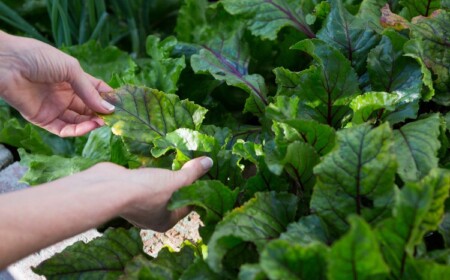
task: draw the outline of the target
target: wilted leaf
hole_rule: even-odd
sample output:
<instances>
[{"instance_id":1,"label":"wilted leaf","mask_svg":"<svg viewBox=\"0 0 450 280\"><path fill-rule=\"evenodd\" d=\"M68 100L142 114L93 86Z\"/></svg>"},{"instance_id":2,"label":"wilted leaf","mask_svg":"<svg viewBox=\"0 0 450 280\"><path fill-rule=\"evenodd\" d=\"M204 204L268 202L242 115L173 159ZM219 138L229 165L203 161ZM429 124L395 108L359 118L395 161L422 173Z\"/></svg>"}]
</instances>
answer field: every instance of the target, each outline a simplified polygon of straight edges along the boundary
<instances>
[{"instance_id":1,"label":"wilted leaf","mask_svg":"<svg viewBox=\"0 0 450 280\"><path fill-rule=\"evenodd\" d=\"M344 232L348 229L347 216L354 213L358 214L370 223L374 223L389 214L389 209L393 195L396 164L392 149L392 132L387 123L373 129L368 125L361 125L346 129L338 132L338 138L337 149L328 154L314 170L317 177L317 182L315 186L311 202L311 209L318 215L323 218L325 222L340 233Z\"/></svg>"},{"instance_id":2,"label":"wilted leaf","mask_svg":"<svg viewBox=\"0 0 450 280\"><path fill-rule=\"evenodd\" d=\"M384 28L388 28L389 27L399 31L409 28L409 24L407 20L400 16L392 12L388 4L387 4L382 8L381 13L382 11L382 16L380 20L381 24Z\"/></svg>"}]
</instances>

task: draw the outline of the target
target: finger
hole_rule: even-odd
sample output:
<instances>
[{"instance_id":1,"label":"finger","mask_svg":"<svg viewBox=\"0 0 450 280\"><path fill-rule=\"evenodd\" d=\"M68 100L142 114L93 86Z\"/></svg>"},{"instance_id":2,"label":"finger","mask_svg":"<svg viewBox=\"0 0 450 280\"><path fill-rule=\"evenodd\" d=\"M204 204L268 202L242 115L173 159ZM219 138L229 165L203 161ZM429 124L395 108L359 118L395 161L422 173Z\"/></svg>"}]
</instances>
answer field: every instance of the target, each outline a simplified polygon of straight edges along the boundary
<instances>
[{"instance_id":1,"label":"finger","mask_svg":"<svg viewBox=\"0 0 450 280\"><path fill-rule=\"evenodd\" d=\"M76 95L75 95L71 103L67 108L78 113L82 115L95 115L93 111L87 107L85 103Z\"/></svg>"},{"instance_id":2,"label":"finger","mask_svg":"<svg viewBox=\"0 0 450 280\"><path fill-rule=\"evenodd\" d=\"M181 170L175 172L175 179L178 184L174 184L178 186L177 189L184 186L191 184L197 179L206 174L213 165L212 159L208 157L202 157L191 160L184 165Z\"/></svg>"},{"instance_id":3,"label":"finger","mask_svg":"<svg viewBox=\"0 0 450 280\"><path fill-rule=\"evenodd\" d=\"M107 84L103 81L94 77L87 73L85 73L86 76L94 87L100 92L104 93L113 91L113 88L112 88Z\"/></svg>"},{"instance_id":4,"label":"finger","mask_svg":"<svg viewBox=\"0 0 450 280\"><path fill-rule=\"evenodd\" d=\"M61 137L70 137L81 136L99 127L99 126L96 122L91 120L82 122L77 124L70 124L64 121L59 119L55 119L54 121L50 123L43 127L49 131Z\"/></svg>"},{"instance_id":5,"label":"finger","mask_svg":"<svg viewBox=\"0 0 450 280\"><path fill-rule=\"evenodd\" d=\"M61 120L67 123L72 124L78 124L87 121L93 120L95 118L92 116L86 115L82 115L76 112L70 110L66 110L59 118Z\"/></svg>"},{"instance_id":6,"label":"finger","mask_svg":"<svg viewBox=\"0 0 450 280\"><path fill-rule=\"evenodd\" d=\"M98 91L80 67L78 69L72 70L71 75L69 82L72 86L74 88L75 92L86 105L91 109L96 112L106 114L112 113L114 110L114 106L101 98Z\"/></svg>"}]
</instances>

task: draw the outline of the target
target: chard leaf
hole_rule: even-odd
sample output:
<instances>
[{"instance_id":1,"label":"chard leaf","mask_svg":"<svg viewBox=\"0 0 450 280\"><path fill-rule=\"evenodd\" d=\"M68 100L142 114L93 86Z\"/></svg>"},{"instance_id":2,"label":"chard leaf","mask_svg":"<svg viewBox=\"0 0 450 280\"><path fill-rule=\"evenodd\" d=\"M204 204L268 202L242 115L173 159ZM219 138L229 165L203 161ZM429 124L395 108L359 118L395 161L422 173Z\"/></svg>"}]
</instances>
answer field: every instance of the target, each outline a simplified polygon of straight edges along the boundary
<instances>
[{"instance_id":1,"label":"chard leaf","mask_svg":"<svg viewBox=\"0 0 450 280\"><path fill-rule=\"evenodd\" d=\"M268 279L266 275L259 264L245 264L240 267L240 269L238 277L239 280L263 280Z\"/></svg>"},{"instance_id":2,"label":"chard leaf","mask_svg":"<svg viewBox=\"0 0 450 280\"><path fill-rule=\"evenodd\" d=\"M177 37L180 41L187 42L191 42L198 43L200 42L206 28L207 22L206 12L208 7L208 1L204 0L185 0L178 12L177 22L175 30Z\"/></svg>"},{"instance_id":3,"label":"chard leaf","mask_svg":"<svg viewBox=\"0 0 450 280\"><path fill-rule=\"evenodd\" d=\"M248 65L249 53L247 44L242 41L244 29L240 27L231 34L225 34L228 36L217 39L218 42L213 42L206 46L197 54L191 56L191 66L195 73L210 74L217 80L224 81L229 85L239 88L250 94L250 101L246 102L254 108L250 112L261 115L267 102L267 90L264 79L260 74L248 74Z\"/></svg>"},{"instance_id":4,"label":"chard leaf","mask_svg":"<svg viewBox=\"0 0 450 280\"><path fill-rule=\"evenodd\" d=\"M202 221L206 226L215 224L221 220L227 212L233 209L238 195L238 190L233 191L219 181L197 181L191 185L182 188L173 194L169 204L168 209L171 210L186 206L196 206L195 210L200 214Z\"/></svg>"},{"instance_id":5,"label":"chard leaf","mask_svg":"<svg viewBox=\"0 0 450 280\"><path fill-rule=\"evenodd\" d=\"M277 79L279 95L291 95L298 96L302 102L309 107L316 113L314 119L321 123L327 124L333 127L338 127L345 117L349 112L348 104L350 103L351 98L359 94L358 81L357 76L350 64L337 50L332 48L322 41L315 39L311 40L305 40L295 44L292 48L304 51L312 56L315 62L309 69L296 73L291 72L278 68L275 72Z\"/></svg>"},{"instance_id":6,"label":"chard leaf","mask_svg":"<svg viewBox=\"0 0 450 280\"><path fill-rule=\"evenodd\" d=\"M93 131L89 133L88 139L82 150L81 156L86 158L97 159L100 161L111 161L111 142L113 136L109 127L105 126Z\"/></svg>"},{"instance_id":7,"label":"chard leaf","mask_svg":"<svg viewBox=\"0 0 450 280\"><path fill-rule=\"evenodd\" d=\"M304 246L307 246L312 243L318 242L326 244L331 244L331 237L324 222L316 215L309 215L307 216L301 217L299 221L289 224L287 228L286 232L282 233L280 237L281 240L285 240L291 243L297 243Z\"/></svg>"},{"instance_id":8,"label":"chard leaf","mask_svg":"<svg viewBox=\"0 0 450 280\"><path fill-rule=\"evenodd\" d=\"M37 274L45 276L48 279L59 279L67 277L69 279L115 279L123 274L126 266L136 256L144 253L139 229L135 228L128 230L121 228L115 229L108 229L103 236L97 238L86 244L85 242L79 241L65 249L64 252L55 255L49 259L43 262L32 270Z\"/></svg>"},{"instance_id":9,"label":"chard leaf","mask_svg":"<svg viewBox=\"0 0 450 280\"><path fill-rule=\"evenodd\" d=\"M224 276L214 272L203 259L199 258L196 258L192 264L185 270L179 279L180 280L220 280L224 279Z\"/></svg>"},{"instance_id":10,"label":"chard leaf","mask_svg":"<svg viewBox=\"0 0 450 280\"><path fill-rule=\"evenodd\" d=\"M144 154L149 152L144 149L150 149L150 145L155 138L163 137L168 133L182 127L194 129L199 129L207 110L186 100L180 101L176 95L166 94L157 90L144 87L128 86L124 86L111 93L104 94L103 98L117 107L114 114L101 116L107 125L111 127L113 134L124 137L129 141L128 145L138 147L134 149Z\"/></svg>"},{"instance_id":11,"label":"chard leaf","mask_svg":"<svg viewBox=\"0 0 450 280\"><path fill-rule=\"evenodd\" d=\"M110 81L113 77L114 74L119 75L127 75L127 73L133 73L136 68L136 64L127 53L118 49L117 47L111 46L104 48L97 42L93 41L90 41L82 45L67 47L63 47L62 50L70 55L75 57L80 63L84 71L105 81Z\"/></svg>"},{"instance_id":12,"label":"chard leaf","mask_svg":"<svg viewBox=\"0 0 450 280\"><path fill-rule=\"evenodd\" d=\"M270 279L326 279L326 273L327 265L326 260L328 249L325 245L318 243L314 243L308 246L305 246L283 240L276 240L269 243L264 249L261 254L260 265Z\"/></svg>"},{"instance_id":13,"label":"chard leaf","mask_svg":"<svg viewBox=\"0 0 450 280\"><path fill-rule=\"evenodd\" d=\"M363 95L360 95L353 99L350 106L354 112L352 120L352 124L360 124L364 123L368 121L372 118L375 118L375 122L381 119L382 115L387 111L391 112L395 110L395 106L398 100L398 96L395 94L390 94L386 92L368 92ZM378 112L379 113L374 116L374 112Z\"/></svg>"},{"instance_id":14,"label":"chard leaf","mask_svg":"<svg viewBox=\"0 0 450 280\"><path fill-rule=\"evenodd\" d=\"M424 16L428 16L432 14L432 12L440 8L441 4L441 0L400 0L400 4L407 9L408 14L410 18L420 15Z\"/></svg>"},{"instance_id":15,"label":"chard leaf","mask_svg":"<svg viewBox=\"0 0 450 280\"><path fill-rule=\"evenodd\" d=\"M317 176L317 180L312 197L311 204L312 211L321 217L332 229L341 233L346 231L348 224L345 218L350 214L355 213L361 216L370 223L374 223L387 215L393 194L396 164L392 149L392 132L387 123L373 129L367 124L353 127L338 132L338 140L337 149L326 155L320 164L315 167L314 172Z\"/></svg>"},{"instance_id":16,"label":"chard leaf","mask_svg":"<svg viewBox=\"0 0 450 280\"><path fill-rule=\"evenodd\" d=\"M329 266L328 275L329 279L387 279L389 268L384 261L376 236L367 223L361 218L357 216L349 216L350 230L340 239L333 244L329 256Z\"/></svg>"},{"instance_id":17,"label":"chard leaf","mask_svg":"<svg viewBox=\"0 0 450 280\"><path fill-rule=\"evenodd\" d=\"M403 274L405 279L445 279L450 273L450 266L446 265L439 264L428 260L422 260L414 259L410 257L406 257L406 263L405 270Z\"/></svg>"},{"instance_id":18,"label":"chard leaf","mask_svg":"<svg viewBox=\"0 0 450 280\"><path fill-rule=\"evenodd\" d=\"M430 68L437 77L435 81L435 88L439 90L442 94L436 99L446 106L450 103L447 93L450 89L450 55L449 51L450 41L448 34L448 23L450 20L450 12L443 10L437 10L429 17L419 17L413 20L410 26L412 40L405 45L405 53L420 57L428 68Z\"/></svg>"},{"instance_id":19,"label":"chard leaf","mask_svg":"<svg viewBox=\"0 0 450 280\"><path fill-rule=\"evenodd\" d=\"M420 93L422 85L421 80L421 73L420 66L412 59L404 56L403 47L407 40L407 39L398 33L392 30L386 30L383 34L382 38L378 46L377 46L370 51L367 62L367 66L371 82L372 88L375 91L391 92L396 91L401 93L404 95L415 95L417 100L419 98L418 93Z\"/></svg>"},{"instance_id":20,"label":"chard leaf","mask_svg":"<svg viewBox=\"0 0 450 280\"><path fill-rule=\"evenodd\" d=\"M224 268L223 263L224 257L234 249L248 243L254 244L257 250L261 251L268 241L279 236L286 228L286 226L294 220L296 211L297 201L296 197L290 194L285 193L265 192L263 193L257 193L254 198L250 200L241 207L235 209L230 213L218 224L208 244L208 255L207 262L214 271L220 271ZM252 254L257 254L253 251L246 251L250 258ZM249 261L247 260L235 260L244 263Z\"/></svg>"},{"instance_id":21,"label":"chard leaf","mask_svg":"<svg viewBox=\"0 0 450 280\"><path fill-rule=\"evenodd\" d=\"M342 1L338 0L330 0L331 11L325 21L325 26L318 32L317 37L332 46L341 51L344 56L350 61L352 66L359 72L363 71L369 51L376 45L379 39L378 35L371 27L369 19L363 14L355 16L348 12L343 5Z\"/></svg>"},{"instance_id":22,"label":"chard leaf","mask_svg":"<svg viewBox=\"0 0 450 280\"><path fill-rule=\"evenodd\" d=\"M63 177L77 173L90 167L101 161L101 159L92 159L79 156L75 156L68 158L57 155L48 156L37 154L28 154L22 149L18 149L21 160L21 165L26 165L28 169L24 176L21 179L21 181L30 185L36 185L52 181L57 179Z\"/></svg>"},{"instance_id":23,"label":"chard leaf","mask_svg":"<svg viewBox=\"0 0 450 280\"><path fill-rule=\"evenodd\" d=\"M407 182L397 196L393 213L393 217L389 218L381 223L377 227L377 232L382 245L382 250L385 260L391 269L391 273L397 278L403 278L408 262L412 257L415 245L419 243L426 232L437 228L443 216L444 210L444 201L449 196L450 180L450 174L448 170L437 169L433 169L428 176L419 182Z\"/></svg>"},{"instance_id":24,"label":"chard leaf","mask_svg":"<svg viewBox=\"0 0 450 280\"><path fill-rule=\"evenodd\" d=\"M440 133L440 119L439 115L435 114L425 119L415 121L407 124L398 129L394 130L394 149L397 156L398 166L399 164L398 173L403 181L416 181L421 179L428 174L430 170L438 166L438 161L437 152L440 146L440 142L438 138Z\"/></svg>"},{"instance_id":25,"label":"chard leaf","mask_svg":"<svg viewBox=\"0 0 450 280\"><path fill-rule=\"evenodd\" d=\"M286 26L290 26L295 28L310 38L314 38L315 35L307 24L303 8L300 4L300 1L288 0L223 0L222 3L227 11L228 12L233 15L240 15L246 19L247 19L249 27L253 35L262 37L264 39L275 40L279 31Z\"/></svg>"}]
</instances>

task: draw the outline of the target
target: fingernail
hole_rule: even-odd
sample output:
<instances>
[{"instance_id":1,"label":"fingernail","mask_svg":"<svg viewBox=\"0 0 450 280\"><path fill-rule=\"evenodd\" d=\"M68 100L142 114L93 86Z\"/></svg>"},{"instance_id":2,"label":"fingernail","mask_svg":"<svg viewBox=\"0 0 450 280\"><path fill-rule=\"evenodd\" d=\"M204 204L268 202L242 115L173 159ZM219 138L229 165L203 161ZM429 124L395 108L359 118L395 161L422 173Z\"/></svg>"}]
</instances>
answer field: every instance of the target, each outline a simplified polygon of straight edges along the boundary
<instances>
[{"instance_id":1,"label":"fingernail","mask_svg":"<svg viewBox=\"0 0 450 280\"><path fill-rule=\"evenodd\" d=\"M104 108L109 111L114 111L115 107L115 106L104 100L102 100L101 103Z\"/></svg>"},{"instance_id":2,"label":"fingernail","mask_svg":"<svg viewBox=\"0 0 450 280\"><path fill-rule=\"evenodd\" d=\"M212 159L208 157L205 157L200 160L200 163L205 170L209 170L213 165L213 161Z\"/></svg>"}]
</instances>

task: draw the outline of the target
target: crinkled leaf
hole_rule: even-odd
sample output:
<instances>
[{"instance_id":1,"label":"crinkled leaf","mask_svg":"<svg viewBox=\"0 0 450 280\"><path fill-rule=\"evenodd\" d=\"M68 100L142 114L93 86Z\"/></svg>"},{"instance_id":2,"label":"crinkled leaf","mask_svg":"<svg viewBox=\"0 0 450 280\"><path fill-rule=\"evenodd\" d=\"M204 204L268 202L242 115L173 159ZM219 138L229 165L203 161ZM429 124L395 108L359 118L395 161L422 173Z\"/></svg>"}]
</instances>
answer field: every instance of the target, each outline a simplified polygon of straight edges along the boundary
<instances>
[{"instance_id":1,"label":"crinkled leaf","mask_svg":"<svg viewBox=\"0 0 450 280\"><path fill-rule=\"evenodd\" d=\"M311 55L314 59L315 63L309 69L296 73L285 70L276 72L279 95L291 95L298 96L302 102L312 109L316 113L312 117L316 120L334 127L339 126L344 117L349 113L348 105L352 97L356 96L359 92L357 75L352 68L348 60L345 59L341 53L320 40L314 39L301 41L292 47L295 49L301 50Z\"/></svg>"},{"instance_id":2,"label":"crinkled leaf","mask_svg":"<svg viewBox=\"0 0 450 280\"><path fill-rule=\"evenodd\" d=\"M277 237L286 230L286 226L293 221L296 212L297 200L295 196L285 193L266 192L262 193L257 193L254 198L250 200L241 207L236 208L221 221L218 225L208 244L208 257L207 262L214 271L219 271L223 269L222 261L228 252L239 246L249 242L255 245L257 250L261 250L269 240Z\"/></svg>"},{"instance_id":3,"label":"crinkled leaf","mask_svg":"<svg viewBox=\"0 0 450 280\"><path fill-rule=\"evenodd\" d=\"M173 280L171 271L165 267L158 266L153 264L149 259L142 255L139 255L129 262L127 264L124 270L124 274L118 279L125 280L139 279L160 280Z\"/></svg>"},{"instance_id":4,"label":"crinkled leaf","mask_svg":"<svg viewBox=\"0 0 450 280\"><path fill-rule=\"evenodd\" d=\"M183 273L179 279L180 280L221 280L225 278L221 275L211 270L211 269L208 265L203 259L199 258L197 258Z\"/></svg>"},{"instance_id":5,"label":"crinkled leaf","mask_svg":"<svg viewBox=\"0 0 450 280\"><path fill-rule=\"evenodd\" d=\"M238 190L233 191L219 181L198 181L189 186L182 188L173 194L168 207L170 211L185 206L196 206L196 211L200 213L202 221L205 225L209 225L217 223L223 218L225 214L233 209L238 195Z\"/></svg>"},{"instance_id":6,"label":"crinkled leaf","mask_svg":"<svg viewBox=\"0 0 450 280\"><path fill-rule=\"evenodd\" d=\"M289 242L285 240L275 240L267 245L261 254L260 262L261 266L270 279L326 279L327 264L326 260L328 249L325 245L318 243L314 243L308 246L304 246L299 244Z\"/></svg>"},{"instance_id":7,"label":"crinkled leaf","mask_svg":"<svg viewBox=\"0 0 450 280\"><path fill-rule=\"evenodd\" d=\"M124 137L128 142L128 146L133 145L135 152L141 149L143 154L148 153L145 149L149 149L152 142L155 138L161 137L181 127L195 129L199 128L207 110L186 100L180 101L176 95L166 94L157 90L144 87L128 86L124 86L111 93L104 94L103 96L107 101L116 106L115 114L101 116L107 125L111 127L113 134Z\"/></svg>"},{"instance_id":8,"label":"crinkled leaf","mask_svg":"<svg viewBox=\"0 0 450 280\"><path fill-rule=\"evenodd\" d=\"M444 94L448 92L450 88L450 40L448 34L448 22L450 22L450 12L443 10L437 10L429 17L419 17L413 20L410 26L412 40L405 45L405 53L415 55L421 58L427 66L437 77L435 81L435 88ZM446 105L450 104L447 96L445 103Z\"/></svg>"},{"instance_id":9,"label":"crinkled leaf","mask_svg":"<svg viewBox=\"0 0 450 280\"><path fill-rule=\"evenodd\" d=\"M202 33L204 30L207 23L206 11L208 7L208 1L204 0L186 0L181 7L178 12L177 20L177 24L175 30L177 37L180 41L189 42L195 42L197 43L201 41Z\"/></svg>"},{"instance_id":10,"label":"crinkled leaf","mask_svg":"<svg viewBox=\"0 0 450 280\"><path fill-rule=\"evenodd\" d=\"M431 279L446 279L450 273L450 265L444 265L440 264L428 260L414 259L408 256L406 259L406 263L403 279L424 279L422 280Z\"/></svg>"},{"instance_id":11,"label":"crinkled leaf","mask_svg":"<svg viewBox=\"0 0 450 280\"><path fill-rule=\"evenodd\" d=\"M74 174L86 169L101 161L101 159L94 159L77 156L75 156L68 158L57 155L48 156L37 154L28 154L22 149L18 149L21 160L21 165L27 166L28 170L20 180L30 185L36 185L52 181L62 177Z\"/></svg>"},{"instance_id":12,"label":"crinkled leaf","mask_svg":"<svg viewBox=\"0 0 450 280\"><path fill-rule=\"evenodd\" d=\"M387 279L389 268L384 261L376 236L368 224L361 218L357 216L350 216L349 220L350 226L350 230L340 239L333 244L329 256L329 266L328 275L329 279Z\"/></svg>"},{"instance_id":13,"label":"crinkled leaf","mask_svg":"<svg viewBox=\"0 0 450 280\"><path fill-rule=\"evenodd\" d=\"M392 12L389 4L385 4L381 10L382 15L380 19L380 21L381 25L385 28L392 28L398 31L400 31L408 28L408 21L404 18Z\"/></svg>"},{"instance_id":14,"label":"crinkled leaf","mask_svg":"<svg viewBox=\"0 0 450 280\"><path fill-rule=\"evenodd\" d=\"M425 16L429 16L434 11L440 8L441 4L441 0L401 0L400 3L403 6L407 9L408 15L411 18L420 15Z\"/></svg>"},{"instance_id":15,"label":"crinkled leaf","mask_svg":"<svg viewBox=\"0 0 450 280\"><path fill-rule=\"evenodd\" d=\"M326 156L318 166L314 169L317 179L311 202L312 211L324 219L326 223L339 232L345 232L348 227L346 218L350 214L355 213L361 216L370 223L374 223L389 214L389 209L393 195L396 164L392 149L392 132L387 123L373 129L367 124L353 127L338 132L338 141L337 148Z\"/></svg>"},{"instance_id":16,"label":"crinkled leaf","mask_svg":"<svg viewBox=\"0 0 450 280\"><path fill-rule=\"evenodd\" d=\"M318 216L314 215L309 215L303 217L297 222L292 223L288 225L286 232L281 234L280 239L285 240L291 243L297 243L301 245L306 246L314 242L318 242L326 244L330 244L332 239L329 233L325 224Z\"/></svg>"},{"instance_id":17,"label":"crinkled leaf","mask_svg":"<svg viewBox=\"0 0 450 280\"><path fill-rule=\"evenodd\" d=\"M409 258L411 258L414 251L414 246L418 244L426 232L437 228L443 216L444 210L444 201L449 196L450 180L450 174L447 170L437 169L433 169L429 175L419 182L407 182L397 196L393 213L393 217L388 219L377 225L377 232L382 245L382 250L385 259L391 269L391 273L397 278L401 278L405 271L405 267Z\"/></svg>"},{"instance_id":18,"label":"crinkled leaf","mask_svg":"<svg viewBox=\"0 0 450 280\"><path fill-rule=\"evenodd\" d=\"M80 63L84 71L107 82L110 81L114 74L122 75L123 74L135 71L136 65L135 63L127 53L118 49L117 47L111 46L104 48L102 48L100 44L94 41L90 41L82 45L67 47L61 49L70 55L75 57Z\"/></svg>"},{"instance_id":19,"label":"crinkled leaf","mask_svg":"<svg viewBox=\"0 0 450 280\"><path fill-rule=\"evenodd\" d=\"M111 157L111 141L113 136L109 127L105 126L95 130L90 133L87 141L83 148L81 156L86 158L97 159L100 161L110 161Z\"/></svg>"},{"instance_id":20,"label":"crinkled leaf","mask_svg":"<svg viewBox=\"0 0 450 280\"><path fill-rule=\"evenodd\" d=\"M332 46L341 51L344 56L350 61L352 66L359 72L363 71L369 51L377 44L379 37L377 33L371 28L370 17L368 18L363 14L354 16L346 10L341 0L331 0L331 10L325 22L325 26L318 32L317 37Z\"/></svg>"},{"instance_id":21,"label":"crinkled leaf","mask_svg":"<svg viewBox=\"0 0 450 280\"><path fill-rule=\"evenodd\" d=\"M240 15L246 19L250 29L255 36L260 36L264 39L275 40L279 31L286 26L290 26L296 28L310 38L314 38L316 36L306 22L305 16L303 8L300 4L301 1L287 0L224 0L222 2L226 10L233 15Z\"/></svg>"},{"instance_id":22,"label":"crinkled leaf","mask_svg":"<svg viewBox=\"0 0 450 280\"><path fill-rule=\"evenodd\" d=\"M440 143L438 138L440 133L440 119L439 115L435 114L425 119L415 121L407 124L398 129L394 130L394 150L397 156L398 166L399 164L398 172L403 181L416 181L421 179L428 174L431 169L437 167L438 161L437 152L440 146Z\"/></svg>"},{"instance_id":23,"label":"crinkled leaf","mask_svg":"<svg viewBox=\"0 0 450 280\"><path fill-rule=\"evenodd\" d=\"M371 28L378 32L380 32L382 28L380 22L381 13L381 9L385 3L387 1L381 0L363 0L360 5L357 15L358 18L363 18L367 20ZM392 6L394 1L390 1L390 3Z\"/></svg>"},{"instance_id":24,"label":"crinkled leaf","mask_svg":"<svg viewBox=\"0 0 450 280\"><path fill-rule=\"evenodd\" d=\"M48 279L115 279L122 275L127 264L136 256L144 253L142 249L143 245L137 228L126 230L121 228L105 230L104 235L93 240L86 244L85 242L79 241L65 249L64 252L56 254L32 270L39 275L43 275Z\"/></svg>"}]
</instances>

